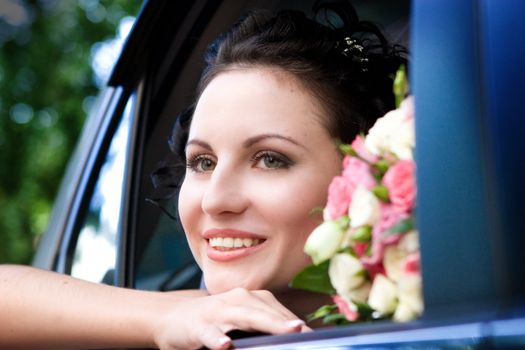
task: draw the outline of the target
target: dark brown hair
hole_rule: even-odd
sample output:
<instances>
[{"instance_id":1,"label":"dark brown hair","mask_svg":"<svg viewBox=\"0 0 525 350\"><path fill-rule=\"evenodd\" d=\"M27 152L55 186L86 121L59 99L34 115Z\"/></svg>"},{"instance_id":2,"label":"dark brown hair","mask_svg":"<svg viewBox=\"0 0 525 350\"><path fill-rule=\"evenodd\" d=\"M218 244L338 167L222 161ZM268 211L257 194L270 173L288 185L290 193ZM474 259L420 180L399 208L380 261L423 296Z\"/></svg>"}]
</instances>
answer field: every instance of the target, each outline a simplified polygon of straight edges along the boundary
<instances>
[{"instance_id":1,"label":"dark brown hair","mask_svg":"<svg viewBox=\"0 0 525 350\"><path fill-rule=\"evenodd\" d=\"M406 51L402 47L390 45L374 23L359 21L354 8L345 1L324 1L314 6L314 18L308 18L304 13L296 11L282 11L274 15L267 11L254 11L249 13L208 47L205 57L206 66L201 77L197 92L197 99L212 79L224 71L237 68L264 67L276 68L291 74L298 79L306 90L318 99L326 114L326 126L332 137L346 143L351 142L359 132L366 132L376 120L394 107L394 97L392 91L392 79L398 67L407 62L403 56ZM153 178L156 185L168 184L177 187L172 181L176 178L183 179L185 160L184 150L193 109L189 108L177 119L170 142L170 147L179 161L179 168L175 165L158 169ZM164 182L164 175L172 178Z\"/></svg>"}]
</instances>

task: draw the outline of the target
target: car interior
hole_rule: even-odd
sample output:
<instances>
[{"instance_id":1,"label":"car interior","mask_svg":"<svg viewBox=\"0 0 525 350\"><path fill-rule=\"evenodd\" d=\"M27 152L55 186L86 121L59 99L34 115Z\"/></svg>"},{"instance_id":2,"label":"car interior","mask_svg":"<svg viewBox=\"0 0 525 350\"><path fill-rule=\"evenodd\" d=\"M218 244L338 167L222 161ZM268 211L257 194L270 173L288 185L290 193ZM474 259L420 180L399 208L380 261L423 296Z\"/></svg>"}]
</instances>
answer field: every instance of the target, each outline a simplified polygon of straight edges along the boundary
<instances>
[{"instance_id":1,"label":"car interior","mask_svg":"<svg viewBox=\"0 0 525 350\"><path fill-rule=\"evenodd\" d=\"M176 118L184 109L193 103L194 93L203 65L203 53L208 44L221 33L231 26L237 18L250 9L262 8L274 11L281 9L297 9L309 12L315 1L224 1L214 11L203 8L199 14L188 13L188 21L193 21L193 27L186 30L195 32L190 43L181 43L181 38L187 38L188 34L182 29L169 42L163 62L153 64L146 88L157 92L147 96L153 100L148 105L148 110L143 112L145 133L143 143L142 165L139 176L140 180L135 219L134 248L132 283L137 289L166 290L193 288L198 288L200 284L200 272L193 259L182 230L177 220L176 198L158 201L150 200L156 195L149 175L164 161L169 158L168 140ZM353 2L360 18L372 21L380 25L392 42L408 47L409 28L409 1L382 1L371 3L363 0ZM183 44L187 48L186 57L181 58L180 48ZM196 21L191 15L197 16Z\"/></svg>"},{"instance_id":2,"label":"car interior","mask_svg":"<svg viewBox=\"0 0 525 350\"><path fill-rule=\"evenodd\" d=\"M416 127L417 144L416 153L418 172L418 226L424 234L420 235L425 311L417 321L406 323L381 322L326 329L316 332L261 339L266 337L251 338L248 346L304 341L306 348L312 348L308 341L328 341L316 348L348 348L349 341L358 348L370 348L371 344L379 344L385 348L506 348L513 344L523 349L523 307L524 288L523 239L521 163L512 158L520 150L523 131L520 94L525 80L509 62L521 65L524 49L516 45L502 18L516 20L513 10L524 5L502 6L499 1L467 2L444 0L437 2L421 2L406 0L351 0L359 17L379 24L391 42L413 49L414 57L409 66L410 80L417 93L416 107L418 112ZM110 262L106 263L95 281L132 288L163 291L203 288L201 272L193 258L177 216L177 199L154 187L151 174L163 164L173 159L168 144L172 128L180 115L194 102L196 86L204 65L203 54L208 44L233 24L243 13L256 8L273 10L297 9L309 12L315 0L226 0L160 1L154 6L144 6L130 37L108 83L111 93L124 95L115 111L100 148L84 150L86 154L96 153L97 164L88 169L91 183L77 192L83 203L76 208L67 209L71 195L55 207L60 224L75 221L74 227L52 226L50 232L59 234L45 245L51 253L42 253L46 263L43 267L74 275L77 244L87 226L100 227L101 212L96 193L106 165L120 159L110 152L121 130L126 130L128 137L124 144L127 159L119 170L121 193L108 191L117 205L113 214L119 221L110 238L112 247L108 248L99 240L93 247L95 254L85 259L92 266L102 249L109 249ZM513 22L515 28L523 28L523 23Z\"/></svg>"}]
</instances>

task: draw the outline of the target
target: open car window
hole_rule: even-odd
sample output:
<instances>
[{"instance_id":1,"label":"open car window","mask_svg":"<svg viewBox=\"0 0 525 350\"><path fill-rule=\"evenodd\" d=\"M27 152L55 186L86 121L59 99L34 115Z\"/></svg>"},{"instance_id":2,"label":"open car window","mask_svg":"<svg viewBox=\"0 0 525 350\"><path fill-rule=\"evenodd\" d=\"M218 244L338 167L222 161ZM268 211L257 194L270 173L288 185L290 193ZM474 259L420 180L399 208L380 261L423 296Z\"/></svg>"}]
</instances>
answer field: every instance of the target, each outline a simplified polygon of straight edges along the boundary
<instances>
[{"instance_id":1,"label":"open car window","mask_svg":"<svg viewBox=\"0 0 525 350\"><path fill-rule=\"evenodd\" d=\"M114 283L114 275L117 259L118 236L121 230L122 207L126 162L128 157L130 137L130 125L135 104L135 99L133 94L129 99L122 115L118 126L113 135L103 163L99 170L95 185L91 194L84 221L78 233L71 264L71 276L94 282Z\"/></svg>"},{"instance_id":2,"label":"open car window","mask_svg":"<svg viewBox=\"0 0 525 350\"><path fill-rule=\"evenodd\" d=\"M525 89L522 65L525 47L515 40L517 30L509 33L509 27L525 29L519 14L525 12L525 5L521 2L486 0L473 3L457 1L352 0L360 16L379 23L391 40L411 49L410 78L416 98L416 153L418 185L418 227L420 231L425 309L421 318L409 323L376 322L324 329L311 333L269 337L255 337L235 342L237 347L278 348L439 348L452 349L475 348L521 348L525 344L523 306L525 294L523 253L525 227L521 217L523 158L523 136L525 132L520 95ZM105 167L123 174L111 152L111 141L99 142L96 131L109 129L110 139L126 128L113 125L93 128L89 136L99 143L91 150L82 149L82 163L68 179L77 181L74 194L67 194L55 209L58 224L51 228L65 234L45 246L61 251L45 254L46 267L80 276L82 260L90 255L83 238L108 239L109 257L93 279L127 287L165 291L200 287L201 273L192 256L177 217L177 198L159 198L149 175L169 156L168 139L177 115L193 102L195 88L203 66L202 56L206 46L247 10L254 8L309 10L314 1L197 0L193 1L152 0L145 7L146 26L139 26L126 50L109 83L111 92L106 99L122 111L130 93L140 87L140 95L129 125L125 169L115 197L108 200L122 203L112 214L117 223L107 232L101 232L104 220L99 192L104 186ZM80 233L78 243L72 232Z\"/></svg>"},{"instance_id":3,"label":"open car window","mask_svg":"<svg viewBox=\"0 0 525 350\"><path fill-rule=\"evenodd\" d=\"M152 198L155 192L149 175L169 156L168 140L177 116L193 102L194 94L203 65L203 54L206 47L221 33L228 29L241 15L254 8L265 8L275 11L286 8L310 11L314 1L225 1L219 4L212 2L197 2L188 12L178 31L174 33L164 57L157 57L152 70L148 88L152 92L150 106L142 127L145 131L142 158L140 191L138 198ZM192 258L181 227L177 220L177 208L176 197L153 205L151 199L138 202L137 216L135 224L133 274L134 286L138 288L164 290L168 288L193 288L199 286L200 273ZM354 3L361 16L376 22L385 30L390 40L404 46L408 45L409 22L409 1L380 1L371 6L365 1L358 1Z\"/></svg>"}]
</instances>

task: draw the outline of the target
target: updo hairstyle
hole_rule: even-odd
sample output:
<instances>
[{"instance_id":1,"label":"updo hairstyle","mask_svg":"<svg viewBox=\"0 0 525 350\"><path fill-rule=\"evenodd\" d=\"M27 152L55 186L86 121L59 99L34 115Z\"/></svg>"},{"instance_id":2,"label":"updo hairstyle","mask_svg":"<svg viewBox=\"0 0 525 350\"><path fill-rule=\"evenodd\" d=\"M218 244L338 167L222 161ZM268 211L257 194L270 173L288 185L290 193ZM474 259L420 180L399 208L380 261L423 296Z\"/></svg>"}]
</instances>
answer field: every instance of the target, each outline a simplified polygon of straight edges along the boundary
<instances>
[{"instance_id":1,"label":"updo hairstyle","mask_svg":"<svg viewBox=\"0 0 525 350\"><path fill-rule=\"evenodd\" d=\"M206 65L198 85L196 102L211 80L221 73L231 69L265 67L276 68L293 75L313 97L318 99L326 115L325 125L331 136L341 142L350 143L358 133L367 131L377 119L395 107L392 90L393 76L400 65L406 63L406 50L397 45L390 45L378 27L370 22L360 21L353 7L346 1L321 1L313 7L314 18L309 18L302 12L287 10L274 14L264 10L252 11L209 46L205 54ZM174 164L160 168L153 174L154 185L177 188L185 173L185 148L194 105L179 115L168 144L178 161Z\"/></svg>"}]
</instances>

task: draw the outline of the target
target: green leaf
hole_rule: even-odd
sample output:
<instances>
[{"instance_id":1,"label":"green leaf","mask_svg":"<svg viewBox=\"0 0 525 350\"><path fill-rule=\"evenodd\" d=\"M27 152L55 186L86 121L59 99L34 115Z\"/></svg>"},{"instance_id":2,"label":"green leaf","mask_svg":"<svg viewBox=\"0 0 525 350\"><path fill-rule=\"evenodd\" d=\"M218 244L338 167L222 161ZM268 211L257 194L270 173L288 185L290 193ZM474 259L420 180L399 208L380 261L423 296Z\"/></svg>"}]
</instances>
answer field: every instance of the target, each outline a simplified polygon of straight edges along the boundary
<instances>
[{"instance_id":1,"label":"green leaf","mask_svg":"<svg viewBox=\"0 0 525 350\"><path fill-rule=\"evenodd\" d=\"M400 233L405 233L413 229L414 227L414 222L412 217L410 217L399 221L394 225L382 234L386 237Z\"/></svg>"},{"instance_id":2,"label":"green leaf","mask_svg":"<svg viewBox=\"0 0 525 350\"><path fill-rule=\"evenodd\" d=\"M390 165L389 162L383 159L382 159L374 163L373 167L378 171L380 179L381 178L382 178L384 174L388 171Z\"/></svg>"},{"instance_id":3,"label":"green leaf","mask_svg":"<svg viewBox=\"0 0 525 350\"><path fill-rule=\"evenodd\" d=\"M335 304L330 304L332 305L324 305L317 309L314 313L307 315L307 321L310 322L317 319L322 318L330 314L335 310L338 308Z\"/></svg>"},{"instance_id":4,"label":"green leaf","mask_svg":"<svg viewBox=\"0 0 525 350\"><path fill-rule=\"evenodd\" d=\"M290 287L300 289L306 290L314 292L330 294L334 294L335 290L330 281L328 273L329 264L329 260L317 265L310 265L305 268L296 275L290 283Z\"/></svg>"},{"instance_id":5,"label":"green leaf","mask_svg":"<svg viewBox=\"0 0 525 350\"><path fill-rule=\"evenodd\" d=\"M383 185L378 185L372 188L372 193L379 199L384 202L388 202L389 200L389 193L387 188Z\"/></svg>"},{"instance_id":6,"label":"green leaf","mask_svg":"<svg viewBox=\"0 0 525 350\"><path fill-rule=\"evenodd\" d=\"M363 269L359 271L354 274L354 276L358 277L362 277L366 278L368 275L368 273L366 269Z\"/></svg>"},{"instance_id":7,"label":"green leaf","mask_svg":"<svg viewBox=\"0 0 525 350\"><path fill-rule=\"evenodd\" d=\"M372 230L371 226L367 225L359 228L353 233L352 234L351 238L353 241L362 242L369 242L371 238L371 234Z\"/></svg>"},{"instance_id":8,"label":"green leaf","mask_svg":"<svg viewBox=\"0 0 525 350\"><path fill-rule=\"evenodd\" d=\"M366 321L372 320L374 319L373 314L375 310L368 305L370 304L363 302L359 302L353 301L353 302L357 307L357 311L359 315L359 320Z\"/></svg>"},{"instance_id":9,"label":"green leaf","mask_svg":"<svg viewBox=\"0 0 525 350\"><path fill-rule=\"evenodd\" d=\"M343 154L353 156L357 156L357 153L350 145L341 143L343 144L341 144L338 145L339 149Z\"/></svg>"},{"instance_id":10,"label":"green leaf","mask_svg":"<svg viewBox=\"0 0 525 350\"><path fill-rule=\"evenodd\" d=\"M324 210L324 208L322 207L315 207L309 211L309 215L313 215L318 213L322 213Z\"/></svg>"},{"instance_id":11,"label":"green leaf","mask_svg":"<svg viewBox=\"0 0 525 350\"><path fill-rule=\"evenodd\" d=\"M347 230L349 226L350 222L350 217L349 219L348 215L345 215L336 220L335 221L339 226L342 230Z\"/></svg>"},{"instance_id":12,"label":"green leaf","mask_svg":"<svg viewBox=\"0 0 525 350\"><path fill-rule=\"evenodd\" d=\"M334 324L341 325L348 324L350 323L345 316L345 315L338 313L336 314L331 314L324 317L323 322L325 324L336 323Z\"/></svg>"},{"instance_id":13,"label":"green leaf","mask_svg":"<svg viewBox=\"0 0 525 350\"><path fill-rule=\"evenodd\" d=\"M409 86L406 74L406 69L404 65L401 65L397 71L394 79L393 86L393 92L395 96L396 108L398 108L405 96L408 92Z\"/></svg>"}]
</instances>

